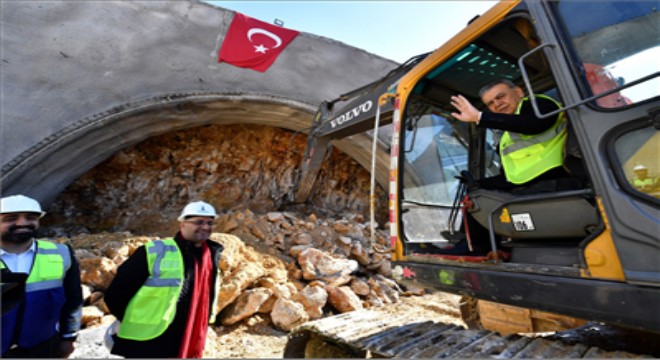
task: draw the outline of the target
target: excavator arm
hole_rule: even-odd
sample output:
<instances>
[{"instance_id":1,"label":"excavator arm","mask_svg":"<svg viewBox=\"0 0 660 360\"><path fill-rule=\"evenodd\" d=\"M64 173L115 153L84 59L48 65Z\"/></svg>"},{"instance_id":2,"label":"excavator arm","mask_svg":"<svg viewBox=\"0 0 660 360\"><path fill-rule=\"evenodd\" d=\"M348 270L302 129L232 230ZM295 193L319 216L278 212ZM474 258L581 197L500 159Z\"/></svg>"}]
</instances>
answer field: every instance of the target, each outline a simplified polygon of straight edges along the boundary
<instances>
[{"instance_id":1,"label":"excavator arm","mask_svg":"<svg viewBox=\"0 0 660 360\"><path fill-rule=\"evenodd\" d=\"M398 81L412 68L429 54L421 54L410 59L381 78L330 101L325 101L321 103L314 117L308 136L307 146L302 161L293 194L293 202L300 203L307 201L315 182L322 163L329 149L330 142L373 129L375 123L378 105L378 100L381 95L393 89ZM389 102L381 106L380 113L380 126L392 123L393 105ZM335 105L339 102L344 102L344 105L335 110Z\"/></svg>"}]
</instances>

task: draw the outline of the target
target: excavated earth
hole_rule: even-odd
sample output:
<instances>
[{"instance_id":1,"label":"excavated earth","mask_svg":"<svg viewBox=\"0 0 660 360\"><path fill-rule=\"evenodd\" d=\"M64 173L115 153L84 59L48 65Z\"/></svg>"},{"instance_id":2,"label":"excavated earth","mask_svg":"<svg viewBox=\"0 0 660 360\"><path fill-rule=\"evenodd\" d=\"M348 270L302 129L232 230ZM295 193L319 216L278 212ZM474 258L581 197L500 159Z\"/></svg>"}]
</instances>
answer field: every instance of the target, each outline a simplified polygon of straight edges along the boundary
<instances>
[{"instance_id":1,"label":"excavated earth","mask_svg":"<svg viewBox=\"0 0 660 360\"><path fill-rule=\"evenodd\" d=\"M389 236L387 220L387 194L381 187L376 191L375 238L371 238L369 218L369 173L348 156L333 150L326 159L310 199L303 204L291 204L290 195L306 141L304 136L280 129L247 125L211 125L165 134L119 152L71 184L48 209L42 223L43 235L71 244L80 263L84 294L83 327L73 358L112 358L103 344L103 332L114 319L103 302L103 292L112 280L117 268L138 246L151 239L175 235L179 210L189 201L204 200L214 205L220 214L212 238L225 246L221 264L223 283L218 309L220 324L210 327L204 358L282 358L289 331L298 326L341 313L350 314L359 309L376 310L401 318L420 316L439 323L461 327L458 296L439 292L426 294L421 289L405 288L392 281L389 255L375 250L386 244ZM556 341L619 351L617 357L660 356L658 336L635 333L598 324L589 324L582 328L548 336Z\"/></svg>"}]
</instances>

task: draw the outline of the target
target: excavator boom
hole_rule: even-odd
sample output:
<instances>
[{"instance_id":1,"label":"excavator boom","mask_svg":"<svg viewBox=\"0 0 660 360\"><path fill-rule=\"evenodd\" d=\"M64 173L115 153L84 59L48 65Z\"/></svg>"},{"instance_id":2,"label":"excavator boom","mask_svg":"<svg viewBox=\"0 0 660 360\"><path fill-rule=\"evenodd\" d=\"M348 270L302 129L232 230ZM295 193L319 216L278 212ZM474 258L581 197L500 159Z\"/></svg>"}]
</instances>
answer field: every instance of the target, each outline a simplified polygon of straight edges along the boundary
<instances>
[{"instance_id":1,"label":"excavator boom","mask_svg":"<svg viewBox=\"0 0 660 360\"><path fill-rule=\"evenodd\" d=\"M293 202L301 203L306 201L314 184L323 160L326 155L331 141L357 134L373 129L375 122L379 97L386 92L404 75L429 54L421 54L410 59L390 72L380 79L341 96L334 100L322 102L314 118L308 137L307 145L294 191ZM380 125L384 126L392 122L393 104L387 103L380 108ZM343 106L335 110L334 105L339 102L344 102Z\"/></svg>"}]
</instances>

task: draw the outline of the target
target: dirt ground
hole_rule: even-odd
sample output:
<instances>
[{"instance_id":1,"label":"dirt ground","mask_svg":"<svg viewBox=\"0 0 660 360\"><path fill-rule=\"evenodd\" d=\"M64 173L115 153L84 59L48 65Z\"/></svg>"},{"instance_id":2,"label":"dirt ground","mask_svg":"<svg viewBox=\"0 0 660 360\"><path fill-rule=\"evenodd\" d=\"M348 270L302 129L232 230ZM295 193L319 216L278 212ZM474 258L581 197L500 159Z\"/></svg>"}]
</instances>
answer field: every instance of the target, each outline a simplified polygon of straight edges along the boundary
<instances>
[{"instance_id":1,"label":"dirt ground","mask_svg":"<svg viewBox=\"0 0 660 360\"><path fill-rule=\"evenodd\" d=\"M287 333L279 330L269 324L268 318L257 315L246 321L230 326L211 327L204 358L282 358L287 341ZM660 335L632 331L596 323L590 323L582 327L552 335L546 334L550 338L561 338L563 342L578 343L610 350L627 351L634 354L645 354L640 357L660 357ZM460 297L452 294L438 292L421 296L402 297L398 303L386 305L382 308L393 313L416 313L421 307L433 313L434 320L449 324L463 326L458 307ZM113 358L102 345L103 326L83 330L79 338L76 351L70 358Z\"/></svg>"},{"instance_id":2,"label":"dirt ground","mask_svg":"<svg viewBox=\"0 0 660 360\"><path fill-rule=\"evenodd\" d=\"M287 341L288 333L276 329L270 322L269 318L258 315L246 321L230 326L223 326L211 327L207 339L207 345L205 351L205 358L229 359L234 358L282 358ZM437 316L437 320L447 323L462 325L458 308L459 296L439 292L420 296L401 297L398 303L386 305L382 308L392 313L413 312L421 307L431 311ZM76 345L76 350L70 358L86 359L97 358L118 358L109 353L103 344L104 325L82 330Z\"/></svg>"},{"instance_id":3,"label":"dirt ground","mask_svg":"<svg viewBox=\"0 0 660 360\"><path fill-rule=\"evenodd\" d=\"M211 350L214 358L282 358L287 339L287 333L279 331L268 325L268 320L251 319L252 326L244 323L229 327L215 327L217 337L215 349ZM589 323L578 328L553 334L549 333L543 334L550 339L560 339L565 343L580 343L601 348L610 351L623 351L622 357L658 358L660 354L660 335L620 328L599 323ZM431 311L435 320L443 323L466 326L460 317L459 302L461 296L440 292L418 296L402 297L399 303L383 306L389 312L400 314L408 312L412 313L417 312L419 308L423 308L427 311Z\"/></svg>"},{"instance_id":4,"label":"dirt ground","mask_svg":"<svg viewBox=\"0 0 660 360\"><path fill-rule=\"evenodd\" d=\"M216 348L212 351L215 358L282 358L287 339L287 333L276 330L269 325L266 319L261 320L252 318L253 326L243 323L227 327L215 327L217 337ZM437 313L439 320L446 323L461 325L460 314L458 307L459 296L440 292L421 296L401 297L399 303L384 306L394 312L400 313L408 310L412 311L416 307L424 307Z\"/></svg>"}]
</instances>

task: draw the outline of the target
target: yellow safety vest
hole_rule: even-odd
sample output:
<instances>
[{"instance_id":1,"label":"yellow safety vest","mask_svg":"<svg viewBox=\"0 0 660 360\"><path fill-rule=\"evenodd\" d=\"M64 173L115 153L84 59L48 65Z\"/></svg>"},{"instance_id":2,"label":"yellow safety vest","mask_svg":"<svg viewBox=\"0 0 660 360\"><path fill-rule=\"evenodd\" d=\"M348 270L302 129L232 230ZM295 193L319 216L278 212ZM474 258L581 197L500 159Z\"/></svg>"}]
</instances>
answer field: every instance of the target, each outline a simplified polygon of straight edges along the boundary
<instances>
[{"instance_id":1,"label":"yellow safety vest","mask_svg":"<svg viewBox=\"0 0 660 360\"><path fill-rule=\"evenodd\" d=\"M131 300L128 305L118 333L121 338L141 341L154 339L162 334L172 322L176 313L176 307L184 278L184 263L180 250L173 238L155 240L145 244L148 264L150 274L145 283ZM216 319L215 310L218 304L221 278L219 265L217 268L214 287L214 297L209 310L209 323L214 323Z\"/></svg>"},{"instance_id":2,"label":"yellow safety vest","mask_svg":"<svg viewBox=\"0 0 660 360\"><path fill-rule=\"evenodd\" d=\"M50 338L56 334L62 308L66 301L63 285L65 275L72 264L72 260L69 250L65 245L36 239L36 252L31 270L27 278L25 288L24 310L21 316L16 309L2 315L2 353L6 352L11 344L16 324L22 324L21 328L15 342L21 347L28 348L36 345ZM0 269L6 268L6 264L0 260Z\"/></svg>"},{"instance_id":3,"label":"yellow safety vest","mask_svg":"<svg viewBox=\"0 0 660 360\"><path fill-rule=\"evenodd\" d=\"M184 262L180 251L174 240L170 239L154 240L145 244L149 271L149 276L144 284L128 304L118 335L122 338L141 341L153 339L161 335L173 321L176 311L176 305L181 290L184 277Z\"/></svg>"},{"instance_id":4,"label":"yellow safety vest","mask_svg":"<svg viewBox=\"0 0 660 360\"><path fill-rule=\"evenodd\" d=\"M637 188L641 189L647 186L651 186L655 183L654 182L653 178L647 178L643 180L638 178L634 178L636 179L633 179L633 186L635 186Z\"/></svg>"},{"instance_id":5,"label":"yellow safety vest","mask_svg":"<svg viewBox=\"0 0 660 360\"><path fill-rule=\"evenodd\" d=\"M565 114L562 112L557 116L557 120L551 128L540 134L526 135L507 131L503 134L500 145L500 156L507 180L514 184L523 184L551 169L563 165L563 152L567 134ZM515 114L519 114L524 101L529 101L527 97L522 99L516 110ZM550 97L542 95L535 96L550 100L561 107L559 103Z\"/></svg>"}]
</instances>

